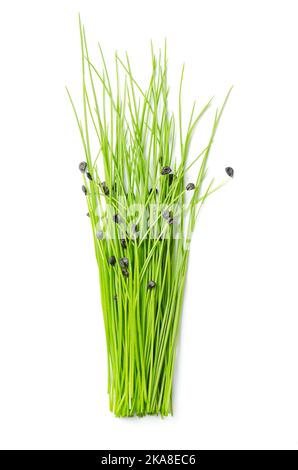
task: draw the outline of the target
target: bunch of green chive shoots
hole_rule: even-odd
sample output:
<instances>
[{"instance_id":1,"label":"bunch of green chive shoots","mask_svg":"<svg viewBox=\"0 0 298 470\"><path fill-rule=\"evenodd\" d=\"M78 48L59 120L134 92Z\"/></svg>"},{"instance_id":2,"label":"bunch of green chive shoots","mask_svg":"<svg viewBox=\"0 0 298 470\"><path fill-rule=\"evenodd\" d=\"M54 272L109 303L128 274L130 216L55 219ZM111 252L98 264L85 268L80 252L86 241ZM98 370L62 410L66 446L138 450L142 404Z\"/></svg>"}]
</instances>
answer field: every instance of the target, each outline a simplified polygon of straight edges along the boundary
<instances>
[{"instance_id":1,"label":"bunch of green chive shoots","mask_svg":"<svg viewBox=\"0 0 298 470\"><path fill-rule=\"evenodd\" d=\"M99 273L101 298L106 337L109 399L110 409L117 417L153 415L167 416L173 414L172 394L175 358L189 255L189 245L199 212L207 197L221 186L214 186L213 180L206 185L207 163L214 138L229 92L221 108L216 110L209 140L205 148L189 162L190 143L197 125L211 105L211 99L197 115L194 104L189 120L186 135L182 131L182 100L183 66L180 83L178 110L179 159L175 155L175 119L168 109L167 58L166 44L157 57L151 45L152 71L148 87L144 92L133 75L127 53L124 61L115 54L115 77L116 85L113 89L102 49L98 47L103 70L98 69L90 60L84 28L80 21L83 117L81 121L68 89L69 96L82 140L85 159L79 166L83 179L82 189L86 197ZM196 181L187 184L188 172L196 163L198 167ZM225 170L232 177L232 168Z\"/></svg>"}]
</instances>

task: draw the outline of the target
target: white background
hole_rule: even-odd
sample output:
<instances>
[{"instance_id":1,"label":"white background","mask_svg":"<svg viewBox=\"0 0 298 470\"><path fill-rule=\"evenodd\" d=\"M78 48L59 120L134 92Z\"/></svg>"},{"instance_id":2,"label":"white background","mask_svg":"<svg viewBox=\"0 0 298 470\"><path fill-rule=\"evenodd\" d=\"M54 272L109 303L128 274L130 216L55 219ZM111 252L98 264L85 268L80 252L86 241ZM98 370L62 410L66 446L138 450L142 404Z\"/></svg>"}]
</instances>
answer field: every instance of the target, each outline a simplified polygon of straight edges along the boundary
<instances>
[{"instance_id":1,"label":"white background","mask_svg":"<svg viewBox=\"0 0 298 470\"><path fill-rule=\"evenodd\" d=\"M297 238L298 169L297 118L298 93L297 52L298 36L296 2L266 0L100 1L21 1L11 0L1 3L0 27L1 61L0 87L1 223L0 267L1 271L0 378L0 447L8 449L247 449L298 448L298 363ZM211 157L211 173L223 175L224 166L231 165L235 168L235 179L207 202L195 234L187 286L175 390L175 414L173 418L116 419L109 413L106 389L106 361L97 272L78 165L83 156L78 134L64 88L67 83L77 100L80 95L80 65L77 14L79 10L85 23L91 49L100 41L108 57L112 58L115 48L121 53L128 49L136 75L146 76L150 38L159 47L167 39L174 88L179 77L181 63L186 63L184 96L188 99L199 98L201 104L214 94L219 104L231 83L234 88L220 127Z\"/></svg>"}]
</instances>

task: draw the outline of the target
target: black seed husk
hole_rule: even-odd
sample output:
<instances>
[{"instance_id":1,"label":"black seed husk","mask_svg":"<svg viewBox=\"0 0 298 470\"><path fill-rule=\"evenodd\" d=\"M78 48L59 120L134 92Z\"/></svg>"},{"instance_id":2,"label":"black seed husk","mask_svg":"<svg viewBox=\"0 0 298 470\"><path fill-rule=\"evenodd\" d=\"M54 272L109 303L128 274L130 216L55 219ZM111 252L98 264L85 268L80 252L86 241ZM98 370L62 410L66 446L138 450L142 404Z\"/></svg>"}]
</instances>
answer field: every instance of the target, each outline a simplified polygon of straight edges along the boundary
<instances>
[{"instance_id":1,"label":"black seed husk","mask_svg":"<svg viewBox=\"0 0 298 470\"><path fill-rule=\"evenodd\" d=\"M147 286L148 289L152 289L156 287L156 285L155 281L151 280L151 282L150 280Z\"/></svg>"},{"instance_id":2,"label":"black seed husk","mask_svg":"<svg viewBox=\"0 0 298 470\"><path fill-rule=\"evenodd\" d=\"M116 260L115 256L112 256L108 258L108 263L113 266L116 264Z\"/></svg>"},{"instance_id":3,"label":"black seed husk","mask_svg":"<svg viewBox=\"0 0 298 470\"><path fill-rule=\"evenodd\" d=\"M102 240L103 239L103 235L104 235L102 231L97 231L96 235L97 239Z\"/></svg>"},{"instance_id":4,"label":"black seed husk","mask_svg":"<svg viewBox=\"0 0 298 470\"><path fill-rule=\"evenodd\" d=\"M83 184L82 186L82 190L85 195L87 195L87 189Z\"/></svg>"},{"instance_id":5,"label":"black seed husk","mask_svg":"<svg viewBox=\"0 0 298 470\"><path fill-rule=\"evenodd\" d=\"M168 220L168 224L171 225L172 225L174 221L173 218L174 217L169 217Z\"/></svg>"},{"instance_id":6,"label":"black seed husk","mask_svg":"<svg viewBox=\"0 0 298 470\"><path fill-rule=\"evenodd\" d=\"M190 191L195 189L195 185L192 183L188 183L186 187L186 190L189 191Z\"/></svg>"},{"instance_id":7,"label":"black seed husk","mask_svg":"<svg viewBox=\"0 0 298 470\"><path fill-rule=\"evenodd\" d=\"M231 167L226 167L225 170L228 176L232 178L234 175L234 169Z\"/></svg>"},{"instance_id":8,"label":"black seed husk","mask_svg":"<svg viewBox=\"0 0 298 470\"><path fill-rule=\"evenodd\" d=\"M125 239L121 239L120 241L122 248L125 248L123 249L127 248L127 244Z\"/></svg>"},{"instance_id":9,"label":"black seed husk","mask_svg":"<svg viewBox=\"0 0 298 470\"><path fill-rule=\"evenodd\" d=\"M85 162L81 162L79 165L79 170L83 173L86 171L87 167L87 163Z\"/></svg>"},{"instance_id":10,"label":"black seed husk","mask_svg":"<svg viewBox=\"0 0 298 470\"><path fill-rule=\"evenodd\" d=\"M102 182L101 185L103 191L106 196L110 195L109 194L109 189L105 182Z\"/></svg>"},{"instance_id":11,"label":"black seed husk","mask_svg":"<svg viewBox=\"0 0 298 470\"><path fill-rule=\"evenodd\" d=\"M155 190L152 188L150 188L149 191L149 195L153 192L151 191L155 191L156 194L158 194L158 190L156 187Z\"/></svg>"},{"instance_id":12,"label":"black seed husk","mask_svg":"<svg viewBox=\"0 0 298 470\"><path fill-rule=\"evenodd\" d=\"M162 212L162 215L164 219L168 220L173 217L173 212L171 211L166 210Z\"/></svg>"},{"instance_id":13,"label":"black seed husk","mask_svg":"<svg viewBox=\"0 0 298 470\"><path fill-rule=\"evenodd\" d=\"M115 223L120 223L121 219L119 215L118 214L114 214L112 218Z\"/></svg>"},{"instance_id":14,"label":"black seed husk","mask_svg":"<svg viewBox=\"0 0 298 470\"><path fill-rule=\"evenodd\" d=\"M174 174L172 173L170 173L169 176L169 187L172 183L174 178Z\"/></svg>"},{"instance_id":15,"label":"black seed husk","mask_svg":"<svg viewBox=\"0 0 298 470\"><path fill-rule=\"evenodd\" d=\"M86 172L87 179L88 178L91 182L93 180L92 175L91 176L90 172Z\"/></svg>"},{"instance_id":16,"label":"black seed husk","mask_svg":"<svg viewBox=\"0 0 298 470\"><path fill-rule=\"evenodd\" d=\"M125 257L121 258L120 257L119 263L122 268L124 268L128 267L129 263L128 259Z\"/></svg>"},{"instance_id":17,"label":"black seed husk","mask_svg":"<svg viewBox=\"0 0 298 470\"><path fill-rule=\"evenodd\" d=\"M90 215L88 211L86 215L88 216L86 217L90 217Z\"/></svg>"},{"instance_id":18,"label":"black seed husk","mask_svg":"<svg viewBox=\"0 0 298 470\"><path fill-rule=\"evenodd\" d=\"M128 271L126 269L122 269L122 274L126 277L130 276L129 275Z\"/></svg>"},{"instance_id":19,"label":"black seed husk","mask_svg":"<svg viewBox=\"0 0 298 470\"><path fill-rule=\"evenodd\" d=\"M161 171L162 176L163 175L167 175L171 173L172 171L172 169L168 166L164 167L163 167Z\"/></svg>"}]
</instances>

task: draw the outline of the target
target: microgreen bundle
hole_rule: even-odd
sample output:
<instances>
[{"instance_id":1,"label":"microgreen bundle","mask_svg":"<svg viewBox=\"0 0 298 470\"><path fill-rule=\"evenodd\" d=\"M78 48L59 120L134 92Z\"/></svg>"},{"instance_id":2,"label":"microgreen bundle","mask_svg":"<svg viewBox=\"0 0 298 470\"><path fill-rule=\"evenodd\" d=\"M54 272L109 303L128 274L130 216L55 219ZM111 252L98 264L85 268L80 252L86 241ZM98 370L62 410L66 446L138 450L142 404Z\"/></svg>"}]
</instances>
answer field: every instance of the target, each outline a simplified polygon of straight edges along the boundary
<instances>
[{"instance_id":1,"label":"microgreen bundle","mask_svg":"<svg viewBox=\"0 0 298 470\"><path fill-rule=\"evenodd\" d=\"M172 414L172 390L176 347L183 301L183 295L188 263L190 239L200 210L206 198L219 187L213 186L213 180L205 187L206 167L216 130L228 96L220 110L216 111L209 140L205 148L189 163L188 159L191 139L197 124L210 106L210 100L196 116L193 107L185 136L182 130L182 93L183 71L181 77L179 95L178 137L180 158L175 157L175 120L168 110L167 59L166 49L156 57L152 47L152 71L148 88L144 92L133 76L128 56L124 61L115 55L115 91L112 87L102 49L98 47L103 69L99 69L90 61L84 27L80 24L82 71L83 119L80 120L72 99L68 91L81 136L86 161L79 165L83 180L82 190L86 198L93 235L96 259L98 264L102 306L106 336L108 367L108 390L111 410L118 416L157 414L164 416ZM187 173L196 162L200 166L194 183L186 183Z\"/></svg>"}]
</instances>

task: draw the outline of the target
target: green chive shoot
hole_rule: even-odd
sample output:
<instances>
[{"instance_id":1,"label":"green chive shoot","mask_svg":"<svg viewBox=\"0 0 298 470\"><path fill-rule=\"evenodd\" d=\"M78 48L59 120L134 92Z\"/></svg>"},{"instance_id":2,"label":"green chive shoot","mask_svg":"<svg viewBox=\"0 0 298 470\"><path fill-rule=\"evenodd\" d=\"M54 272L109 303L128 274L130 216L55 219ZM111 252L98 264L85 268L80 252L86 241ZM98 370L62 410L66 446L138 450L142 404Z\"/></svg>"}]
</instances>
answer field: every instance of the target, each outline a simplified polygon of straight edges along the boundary
<instances>
[{"instance_id":1,"label":"green chive shoot","mask_svg":"<svg viewBox=\"0 0 298 470\"><path fill-rule=\"evenodd\" d=\"M83 114L80 118L69 91L67 91L75 116L83 146L84 159L79 166L82 176L82 187L92 228L96 260L98 265L102 308L106 337L109 399L110 409L117 417L153 415L167 416L173 414L172 400L176 350L188 264L190 243L199 212L207 197L218 189L213 180L206 184L207 164L217 128L231 90L228 93L221 108L216 110L209 139L205 148L190 159L190 142L199 122L211 106L211 99L196 115L194 105L188 122L187 131L183 133L182 118L182 94L184 66L182 70L179 90L178 119L168 110L167 48L165 43L163 51L156 55L151 45L152 70L147 88L143 90L133 74L128 54L123 60L116 54L113 87L101 46L97 47L102 67L96 66L89 56L85 30L80 20ZM197 177L189 183L189 170L197 166ZM227 173L232 176L232 168Z\"/></svg>"}]
</instances>

